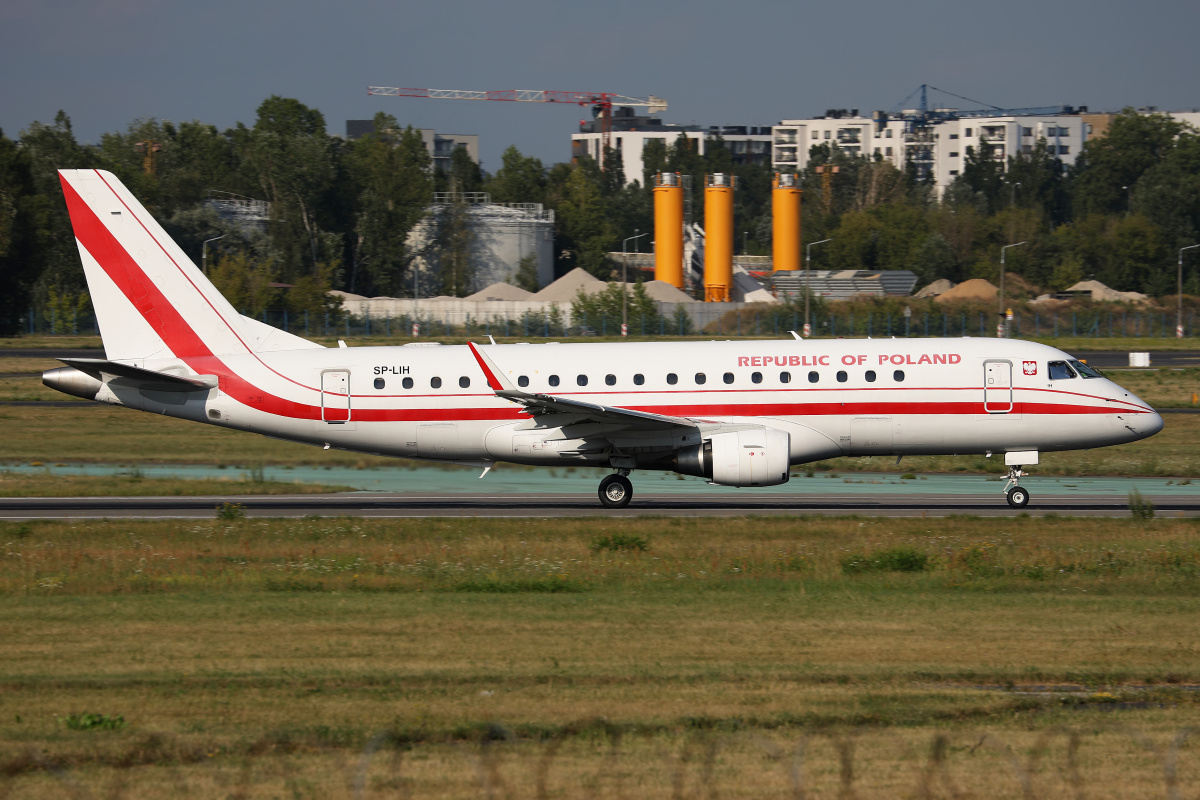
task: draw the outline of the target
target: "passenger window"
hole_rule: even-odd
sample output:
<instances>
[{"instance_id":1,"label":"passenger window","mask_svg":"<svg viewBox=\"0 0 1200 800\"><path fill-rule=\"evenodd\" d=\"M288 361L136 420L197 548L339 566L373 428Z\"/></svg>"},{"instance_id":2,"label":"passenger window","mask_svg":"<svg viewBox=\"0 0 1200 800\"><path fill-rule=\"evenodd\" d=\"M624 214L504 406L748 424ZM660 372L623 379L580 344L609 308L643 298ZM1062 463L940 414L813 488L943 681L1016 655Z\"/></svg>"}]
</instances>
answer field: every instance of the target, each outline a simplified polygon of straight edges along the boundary
<instances>
[{"instance_id":1,"label":"passenger window","mask_svg":"<svg viewBox=\"0 0 1200 800\"><path fill-rule=\"evenodd\" d=\"M837 371L837 381L843 383L848 380L848 373L845 371Z\"/></svg>"},{"instance_id":2,"label":"passenger window","mask_svg":"<svg viewBox=\"0 0 1200 800\"><path fill-rule=\"evenodd\" d=\"M523 388L529 386L529 380L528 376L523 375L518 377L518 386Z\"/></svg>"},{"instance_id":3,"label":"passenger window","mask_svg":"<svg viewBox=\"0 0 1200 800\"><path fill-rule=\"evenodd\" d=\"M560 382L559 376L555 375L550 375L548 378L548 384L553 387L557 387Z\"/></svg>"},{"instance_id":4,"label":"passenger window","mask_svg":"<svg viewBox=\"0 0 1200 800\"><path fill-rule=\"evenodd\" d=\"M734 381L734 373L728 372L723 374L723 380L725 384L732 384Z\"/></svg>"},{"instance_id":5,"label":"passenger window","mask_svg":"<svg viewBox=\"0 0 1200 800\"><path fill-rule=\"evenodd\" d=\"M405 377L402 381L402 385L404 389L412 389L414 385L413 379L409 377Z\"/></svg>"},{"instance_id":6,"label":"passenger window","mask_svg":"<svg viewBox=\"0 0 1200 800\"><path fill-rule=\"evenodd\" d=\"M467 389L471 389L471 379L464 375L458 379L458 384L460 388Z\"/></svg>"},{"instance_id":7,"label":"passenger window","mask_svg":"<svg viewBox=\"0 0 1200 800\"><path fill-rule=\"evenodd\" d=\"M790 383L792 377L790 372L784 371L780 373L779 378L780 382L785 384Z\"/></svg>"},{"instance_id":8,"label":"passenger window","mask_svg":"<svg viewBox=\"0 0 1200 800\"><path fill-rule=\"evenodd\" d=\"M585 375L579 374L581 375L577 375L577 385L582 387L583 386L587 386L588 382L588 377Z\"/></svg>"},{"instance_id":9,"label":"passenger window","mask_svg":"<svg viewBox=\"0 0 1200 800\"><path fill-rule=\"evenodd\" d=\"M761 372L754 372L751 376L752 383L757 384L762 383L763 377Z\"/></svg>"},{"instance_id":10,"label":"passenger window","mask_svg":"<svg viewBox=\"0 0 1200 800\"><path fill-rule=\"evenodd\" d=\"M869 370L865 372L865 378L867 382L874 382L876 379L876 372Z\"/></svg>"},{"instance_id":11,"label":"passenger window","mask_svg":"<svg viewBox=\"0 0 1200 800\"><path fill-rule=\"evenodd\" d=\"M639 386L643 385L645 380L644 375L640 374L635 374L633 378L634 384Z\"/></svg>"},{"instance_id":12,"label":"passenger window","mask_svg":"<svg viewBox=\"0 0 1200 800\"><path fill-rule=\"evenodd\" d=\"M702 385L706 383L706 375L703 373L695 373L695 383L698 385Z\"/></svg>"},{"instance_id":13,"label":"passenger window","mask_svg":"<svg viewBox=\"0 0 1200 800\"><path fill-rule=\"evenodd\" d=\"M431 388L436 389L440 389L442 385L442 381L440 377L433 377L430 382Z\"/></svg>"},{"instance_id":14,"label":"passenger window","mask_svg":"<svg viewBox=\"0 0 1200 800\"><path fill-rule=\"evenodd\" d=\"M616 381L615 375L611 374L607 374L605 378L606 385L611 386L615 385Z\"/></svg>"},{"instance_id":15,"label":"passenger window","mask_svg":"<svg viewBox=\"0 0 1200 800\"><path fill-rule=\"evenodd\" d=\"M818 372L814 371L810 371L808 374L808 381L814 384L819 381L819 376Z\"/></svg>"},{"instance_id":16,"label":"passenger window","mask_svg":"<svg viewBox=\"0 0 1200 800\"><path fill-rule=\"evenodd\" d=\"M667 383L670 385L675 385L678 381L678 376L674 373L669 373L666 377Z\"/></svg>"},{"instance_id":17,"label":"passenger window","mask_svg":"<svg viewBox=\"0 0 1200 800\"><path fill-rule=\"evenodd\" d=\"M893 372L893 377L896 382L903 382L905 378L905 373L901 370L897 370Z\"/></svg>"},{"instance_id":18,"label":"passenger window","mask_svg":"<svg viewBox=\"0 0 1200 800\"><path fill-rule=\"evenodd\" d=\"M1053 361L1048 363L1048 372L1050 380L1059 380L1072 379L1076 377L1074 373L1065 361Z\"/></svg>"},{"instance_id":19,"label":"passenger window","mask_svg":"<svg viewBox=\"0 0 1200 800\"><path fill-rule=\"evenodd\" d=\"M374 389L381 390L385 388L385 380L382 378L376 378L373 383L374 383Z\"/></svg>"}]
</instances>

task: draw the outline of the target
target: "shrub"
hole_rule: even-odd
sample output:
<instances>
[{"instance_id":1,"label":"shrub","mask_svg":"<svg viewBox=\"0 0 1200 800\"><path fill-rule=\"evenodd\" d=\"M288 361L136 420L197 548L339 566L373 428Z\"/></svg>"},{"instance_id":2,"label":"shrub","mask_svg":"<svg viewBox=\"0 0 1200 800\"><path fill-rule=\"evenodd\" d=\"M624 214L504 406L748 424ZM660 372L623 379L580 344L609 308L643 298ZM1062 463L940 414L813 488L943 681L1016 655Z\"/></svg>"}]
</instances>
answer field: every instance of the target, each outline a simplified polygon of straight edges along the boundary
<instances>
[{"instance_id":1,"label":"shrub","mask_svg":"<svg viewBox=\"0 0 1200 800\"><path fill-rule=\"evenodd\" d=\"M848 554L841 559L842 571L847 574L854 574L870 572L926 572L931 566L930 556L912 547L905 546L879 551L872 554Z\"/></svg>"},{"instance_id":2,"label":"shrub","mask_svg":"<svg viewBox=\"0 0 1200 800\"><path fill-rule=\"evenodd\" d=\"M594 552L605 550L615 551L628 550L643 552L649 550L649 540L645 537L629 534L616 533L609 535L594 538L589 547Z\"/></svg>"},{"instance_id":3,"label":"shrub","mask_svg":"<svg viewBox=\"0 0 1200 800\"><path fill-rule=\"evenodd\" d=\"M69 714L64 721L68 729L80 731L103 730L111 730L115 731L122 730L126 724L123 716L118 716L93 713Z\"/></svg>"},{"instance_id":4,"label":"shrub","mask_svg":"<svg viewBox=\"0 0 1200 800\"><path fill-rule=\"evenodd\" d=\"M1154 519L1155 509L1153 503L1142 496L1139 490L1135 488L1129 493L1128 500L1131 514L1135 519L1146 520Z\"/></svg>"},{"instance_id":5,"label":"shrub","mask_svg":"<svg viewBox=\"0 0 1200 800\"><path fill-rule=\"evenodd\" d=\"M231 521L241 519L245 517L245 505L238 503L226 503L219 504L216 508L216 517L220 520Z\"/></svg>"}]
</instances>

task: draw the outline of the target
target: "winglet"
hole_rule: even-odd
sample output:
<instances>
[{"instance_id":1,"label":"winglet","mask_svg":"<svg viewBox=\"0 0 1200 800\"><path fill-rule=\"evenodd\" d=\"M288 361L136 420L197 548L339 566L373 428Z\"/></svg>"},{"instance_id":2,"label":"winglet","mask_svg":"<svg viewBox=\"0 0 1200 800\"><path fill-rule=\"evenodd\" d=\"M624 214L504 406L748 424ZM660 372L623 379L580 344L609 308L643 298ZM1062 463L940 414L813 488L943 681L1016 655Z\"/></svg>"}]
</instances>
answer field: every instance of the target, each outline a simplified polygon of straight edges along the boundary
<instances>
[{"instance_id":1,"label":"winglet","mask_svg":"<svg viewBox=\"0 0 1200 800\"><path fill-rule=\"evenodd\" d=\"M484 374L490 388L495 392L508 391L516 391L516 389L480 350L473 343L469 342L467 344Z\"/></svg>"}]
</instances>

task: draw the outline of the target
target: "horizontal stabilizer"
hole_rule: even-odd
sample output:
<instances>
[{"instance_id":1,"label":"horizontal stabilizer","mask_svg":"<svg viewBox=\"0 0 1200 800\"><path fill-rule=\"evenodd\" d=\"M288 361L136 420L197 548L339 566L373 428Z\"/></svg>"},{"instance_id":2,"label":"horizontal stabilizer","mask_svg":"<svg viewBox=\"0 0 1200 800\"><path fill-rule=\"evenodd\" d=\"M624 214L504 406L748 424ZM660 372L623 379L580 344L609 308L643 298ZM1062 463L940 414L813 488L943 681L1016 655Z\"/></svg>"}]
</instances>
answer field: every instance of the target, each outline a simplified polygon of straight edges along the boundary
<instances>
[{"instance_id":1,"label":"horizontal stabilizer","mask_svg":"<svg viewBox=\"0 0 1200 800\"><path fill-rule=\"evenodd\" d=\"M218 386L218 378L214 375L207 375L188 377L167 373L161 373L118 362L100 359L72 358L58 359L63 363L102 381L104 375L130 379L154 388L159 391L206 391Z\"/></svg>"}]
</instances>

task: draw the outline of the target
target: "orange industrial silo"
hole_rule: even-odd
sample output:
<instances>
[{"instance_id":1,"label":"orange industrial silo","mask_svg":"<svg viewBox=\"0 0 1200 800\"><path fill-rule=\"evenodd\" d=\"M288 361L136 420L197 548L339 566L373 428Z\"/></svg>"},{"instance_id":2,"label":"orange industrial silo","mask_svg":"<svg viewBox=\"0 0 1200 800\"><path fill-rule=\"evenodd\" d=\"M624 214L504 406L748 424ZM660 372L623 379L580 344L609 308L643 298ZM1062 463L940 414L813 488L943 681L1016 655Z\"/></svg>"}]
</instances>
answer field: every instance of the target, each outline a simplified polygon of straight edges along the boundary
<instances>
[{"instance_id":1,"label":"orange industrial silo","mask_svg":"<svg viewBox=\"0 0 1200 800\"><path fill-rule=\"evenodd\" d=\"M798 176L794 174L781 174L777 173L772 194L773 224L773 271L794 271L799 269L801 264L801 205L802 191L798 185Z\"/></svg>"},{"instance_id":2,"label":"orange industrial silo","mask_svg":"<svg viewBox=\"0 0 1200 800\"><path fill-rule=\"evenodd\" d=\"M705 235L704 268L705 302L726 302L730 300L733 280L733 195L734 189L732 176L725 173L715 173L707 176L705 191Z\"/></svg>"},{"instance_id":3,"label":"orange industrial silo","mask_svg":"<svg viewBox=\"0 0 1200 800\"><path fill-rule=\"evenodd\" d=\"M655 223L655 279L669 283L679 289L684 289L683 259L684 255L683 221L684 217L684 195L680 175L676 173L660 173L655 176L654 195Z\"/></svg>"}]
</instances>

